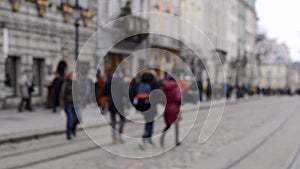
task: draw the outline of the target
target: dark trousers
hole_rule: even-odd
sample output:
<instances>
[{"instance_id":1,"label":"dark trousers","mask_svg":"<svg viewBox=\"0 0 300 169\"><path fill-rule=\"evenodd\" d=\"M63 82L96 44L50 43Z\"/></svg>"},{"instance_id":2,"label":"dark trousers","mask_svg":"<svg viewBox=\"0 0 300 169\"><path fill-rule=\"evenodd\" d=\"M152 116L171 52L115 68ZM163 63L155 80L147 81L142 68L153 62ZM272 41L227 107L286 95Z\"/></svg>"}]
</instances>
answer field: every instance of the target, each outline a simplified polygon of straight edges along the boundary
<instances>
[{"instance_id":1,"label":"dark trousers","mask_svg":"<svg viewBox=\"0 0 300 169\"><path fill-rule=\"evenodd\" d=\"M154 121L149 122L145 123L145 126L143 138L151 138L153 134L154 126Z\"/></svg>"},{"instance_id":2,"label":"dark trousers","mask_svg":"<svg viewBox=\"0 0 300 169\"><path fill-rule=\"evenodd\" d=\"M59 104L59 93L54 93L53 100L53 112L56 112L56 110Z\"/></svg>"},{"instance_id":3,"label":"dark trousers","mask_svg":"<svg viewBox=\"0 0 300 169\"><path fill-rule=\"evenodd\" d=\"M179 142L179 126L178 122L175 122L175 144L178 144ZM170 129L171 125L172 124L167 124L163 131L161 138L161 144L164 145L164 138L168 130Z\"/></svg>"},{"instance_id":4,"label":"dark trousers","mask_svg":"<svg viewBox=\"0 0 300 169\"><path fill-rule=\"evenodd\" d=\"M28 98L21 98L20 105L19 103L18 109L20 112L23 111L24 104L25 104L25 108L26 110L30 110L31 112L32 108L31 106L30 99Z\"/></svg>"},{"instance_id":5,"label":"dark trousers","mask_svg":"<svg viewBox=\"0 0 300 169\"><path fill-rule=\"evenodd\" d=\"M203 92L201 91L199 91L199 99L201 103L203 100Z\"/></svg>"},{"instance_id":6,"label":"dark trousers","mask_svg":"<svg viewBox=\"0 0 300 169\"><path fill-rule=\"evenodd\" d=\"M116 136L117 132L120 133L121 134L123 133L123 129L125 125L126 121L125 117L120 113L118 112L112 111L114 112L110 112L111 122L112 131L112 135L113 139L116 139ZM116 128L116 126L117 122L116 117L118 114L120 119L119 126L119 130L117 131Z\"/></svg>"}]
</instances>

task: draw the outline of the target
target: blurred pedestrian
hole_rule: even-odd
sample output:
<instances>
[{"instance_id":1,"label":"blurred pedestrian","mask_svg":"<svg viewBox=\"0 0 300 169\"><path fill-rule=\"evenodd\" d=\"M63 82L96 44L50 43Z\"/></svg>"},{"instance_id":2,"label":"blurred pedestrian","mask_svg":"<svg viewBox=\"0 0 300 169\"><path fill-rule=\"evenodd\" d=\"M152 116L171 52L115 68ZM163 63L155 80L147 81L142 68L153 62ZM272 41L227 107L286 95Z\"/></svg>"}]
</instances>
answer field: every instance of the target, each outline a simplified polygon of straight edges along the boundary
<instances>
[{"instance_id":1,"label":"blurred pedestrian","mask_svg":"<svg viewBox=\"0 0 300 169\"><path fill-rule=\"evenodd\" d=\"M189 98L188 94L190 89L188 84L186 80L182 77L179 82L180 87L182 90L182 96L183 96L182 100L184 104L188 102Z\"/></svg>"},{"instance_id":2,"label":"blurred pedestrian","mask_svg":"<svg viewBox=\"0 0 300 169\"><path fill-rule=\"evenodd\" d=\"M107 83L107 79L106 76L102 76L101 74L101 70L97 70L95 87L96 93L96 99L97 103L100 108L102 113L105 113L105 109L107 104L108 97L103 94L105 84Z\"/></svg>"},{"instance_id":3,"label":"blurred pedestrian","mask_svg":"<svg viewBox=\"0 0 300 169\"><path fill-rule=\"evenodd\" d=\"M232 90L232 86L228 83L225 84L226 97L228 100L231 96Z\"/></svg>"},{"instance_id":4,"label":"blurred pedestrian","mask_svg":"<svg viewBox=\"0 0 300 169\"><path fill-rule=\"evenodd\" d=\"M93 102L93 98L92 100L91 94L94 94L94 90L93 92L92 90L94 86L94 83L92 77L90 76L89 75L86 70L84 71L82 71L80 75L80 87L82 91L82 98L85 98L83 99L82 99L82 103L84 107L90 107Z\"/></svg>"},{"instance_id":5,"label":"blurred pedestrian","mask_svg":"<svg viewBox=\"0 0 300 169\"><path fill-rule=\"evenodd\" d=\"M76 73L69 73L66 75L66 79L65 79L61 89L60 96L60 105L61 109L64 109L66 114L67 120L66 131L67 139L70 140L72 139L71 136L72 135L76 136L76 128L79 123L81 120L81 111L78 99L75 99L79 97L75 95L73 99L73 83L75 82L76 78ZM78 89L78 88L79 87L75 88Z\"/></svg>"},{"instance_id":6,"label":"blurred pedestrian","mask_svg":"<svg viewBox=\"0 0 300 169\"><path fill-rule=\"evenodd\" d=\"M107 83L105 85L103 90L103 94L104 96L108 96L108 109L110 113L112 132L112 144L115 144L119 140L122 144L124 142L122 138L122 135L123 131L126 121L125 117L124 100L126 88L126 85L122 77L112 77L112 72L109 72ZM119 128L117 131L116 128L117 123L116 116L118 115L120 120L119 123ZM113 96L111 92L115 90L117 94Z\"/></svg>"},{"instance_id":7,"label":"blurred pedestrian","mask_svg":"<svg viewBox=\"0 0 300 169\"><path fill-rule=\"evenodd\" d=\"M23 72L19 79L19 83L20 97L20 103L18 109L18 110L20 113L24 110L23 109L25 103L25 109L31 111L32 111L32 108L30 100L30 92L31 82L30 84L28 76L26 72Z\"/></svg>"},{"instance_id":8,"label":"blurred pedestrian","mask_svg":"<svg viewBox=\"0 0 300 169\"><path fill-rule=\"evenodd\" d=\"M197 85L199 93L199 99L201 103L203 100L203 84L202 80L198 80L197 83Z\"/></svg>"},{"instance_id":9,"label":"blurred pedestrian","mask_svg":"<svg viewBox=\"0 0 300 169\"><path fill-rule=\"evenodd\" d=\"M135 85L135 89L136 91L134 92L135 96L133 102L133 104L137 110L141 112L143 115L145 120L145 124L144 133L142 137L143 139L143 145L140 145L142 149L143 149L146 143L148 143L152 145L154 145L154 141L153 143L152 138L154 127L154 121L157 114L157 108L156 108L158 101L157 99L153 99L153 102L150 103L150 99L149 96L152 90L158 89L158 83L155 77L152 73L148 72L141 74L141 80L136 84Z\"/></svg>"},{"instance_id":10,"label":"blurred pedestrian","mask_svg":"<svg viewBox=\"0 0 300 169\"><path fill-rule=\"evenodd\" d=\"M33 111L32 101L32 97L34 92L34 85L35 87L34 81L34 77L32 77L32 73L29 73L28 71L28 81L29 89L28 87L29 92L29 96L28 101L26 106L27 108L27 110L32 111Z\"/></svg>"},{"instance_id":11,"label":"blurred pedestrian","mask_svg":"<svg viewBox=\"0 0 300 169\"><path fill-rule=\"evenodd\" d=\"M53 81L52 80L53 96L53 113L56 113L57 109L57 108L59 105L59 98L62 85L64 82L64 75L63 77L60 73L56 72L55 75L55 77Z\"/></svg>"},{"instance_id":12,"label":"blurred pedestrian","mask_svg":"<svg viewBox=\"0 0 300 169\"><path fill-rule=\"evenodd\" d=\"M207 78L207 82L206 93L206 100L209 101L211 100L212 92L212 88L211 83L209 78Z\"/></svg>"},{"instance_id":13,"label":"blurred pedestrian","mask_svg":"<svg viewBox=\"0 0 300 169\"><path fill-rule=\"evenodd\" d=\"M164 139L166 132L170 129L171 125L175 123L175 143L176 145L180 145L179 138L179 127L178 122L180 118L180 117L181 95L180 90L175 80L171 77L169 77L164 86L163 91L165 93L167 100L166 109L165 107L164 117L166 126L163 131L160 141L161 146L164 147Z\"/></svg>"}]
</instances>

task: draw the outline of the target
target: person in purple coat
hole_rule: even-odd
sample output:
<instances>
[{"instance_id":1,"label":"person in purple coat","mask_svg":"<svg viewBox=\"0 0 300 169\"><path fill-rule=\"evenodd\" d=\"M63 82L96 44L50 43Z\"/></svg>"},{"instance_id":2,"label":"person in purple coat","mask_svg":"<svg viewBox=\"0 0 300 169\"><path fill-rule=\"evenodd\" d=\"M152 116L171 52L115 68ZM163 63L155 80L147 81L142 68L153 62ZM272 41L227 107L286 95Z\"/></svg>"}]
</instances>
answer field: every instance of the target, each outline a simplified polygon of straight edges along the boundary
<instances>
[{"instance_id":1,"label":"person in purple coat","mask_svg":"<svg viewBox=\"0 0 300 169\"><path fill-rule=\"evenodd\" d=\"M179 138L179 127L178 122L181 117L180 116L181 97L181 93L176 81L171 77L168 77L168 79L164 84L163 91L167 99L167 102L164 114L164 118L165 120L166 126L163 131L160 141L161 146L164 147L164 138L166 133L170 128L172 124L175 124L175 143L178 147L180 145Z\"/></svg>"}]
</instances>

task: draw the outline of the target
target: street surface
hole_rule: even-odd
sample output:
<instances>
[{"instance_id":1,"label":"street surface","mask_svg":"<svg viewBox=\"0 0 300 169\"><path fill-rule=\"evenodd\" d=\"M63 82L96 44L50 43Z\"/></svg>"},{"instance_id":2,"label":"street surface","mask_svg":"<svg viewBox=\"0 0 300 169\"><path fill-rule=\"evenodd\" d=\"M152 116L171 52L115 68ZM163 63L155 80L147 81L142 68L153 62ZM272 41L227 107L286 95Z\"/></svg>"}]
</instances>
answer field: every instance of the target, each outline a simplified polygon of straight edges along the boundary
<instances>
[{"instance_id":1,"label":"street surface","mask_svg":"<svg viewBox=\"0 0 300 169\"><path fill-rule=\"evenodd\" d=\"M203 123L208 112L208 109L201 110L194 127L182 142L181 146L176 147L168 151L168 148L174 145L174 127L171 128L166 137L166 148L161 148L159 144L159 138L154 138L155 146L147 146L145 150L140 149L138 145L140 140L134 141L130 141L125 137L125 143L121 144L111 145L111 129L107 126L87 129L89 134L95 141L103 146L101 150L84 132L79 132L76 137L71 141L67 141L64 135L51 136L36 140L25 141L20 143L12 143L0 145L0 168L53 169L79 169L83 168L96 169L139 169L143 168L148 169L197 169L201 168L206 169L300 169L300 128L299 124L300 118L300 97L272 97L257 99L251 99L235 104L226 106L223 118L216 132L210 140L204 144L199 144L198 140ZM195 119L193 112L183 112L182 119L180 122L180 134L182 138L186 133ZM143 130L142 126L135 123L126 123L124 134L133 137L140 136ZM132 155L141 156L147 154L150 156L162 151L168 152L149 158L139 159L125 158L109 153L108 150L121 155ZM155 126L155 133L159 133L164 126L163 122L159 119Z\"/></svg>"}]
</instances>

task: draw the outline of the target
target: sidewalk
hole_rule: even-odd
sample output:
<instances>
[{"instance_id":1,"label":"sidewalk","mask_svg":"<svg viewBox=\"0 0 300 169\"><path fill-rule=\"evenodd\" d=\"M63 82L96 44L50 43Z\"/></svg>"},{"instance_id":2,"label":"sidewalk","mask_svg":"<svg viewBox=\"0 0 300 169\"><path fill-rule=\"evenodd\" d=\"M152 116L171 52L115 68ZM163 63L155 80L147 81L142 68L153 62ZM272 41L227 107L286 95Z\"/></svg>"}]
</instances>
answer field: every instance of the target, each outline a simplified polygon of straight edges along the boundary
<instances>
[{"instance_id":1,"label":"sidewalk","mask_svg":"<svg viewBox=\"0 0 300 169\"><path fill-rule=\"evenodd\" d=\"M0 144L19 141L52 135L64 133L65 131L65 125L66 121L64 113L63 114L59 113L53 114L50 109L37 108L32 112L28 112L18 113L16 109L6 110L0 110ZM85 108L82 112L83 120L83 125L88 128L98 127L102 125L107 125L107 123L100 115L98 108L94 106L94 107ZM128 111L128 119L142 119L142 115L139 113L137 113L132 109ZM182 111L188 111L195 110L197 105L191 104L186 104L182 106ZM211 103L209 102L201 102L199 108L204 109L209 108ZM226 102L226 104L230 104L236 102L235 99Z\"/></svg>"}]
</instances>

